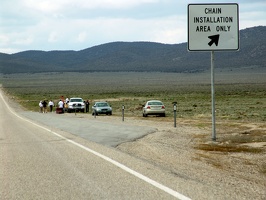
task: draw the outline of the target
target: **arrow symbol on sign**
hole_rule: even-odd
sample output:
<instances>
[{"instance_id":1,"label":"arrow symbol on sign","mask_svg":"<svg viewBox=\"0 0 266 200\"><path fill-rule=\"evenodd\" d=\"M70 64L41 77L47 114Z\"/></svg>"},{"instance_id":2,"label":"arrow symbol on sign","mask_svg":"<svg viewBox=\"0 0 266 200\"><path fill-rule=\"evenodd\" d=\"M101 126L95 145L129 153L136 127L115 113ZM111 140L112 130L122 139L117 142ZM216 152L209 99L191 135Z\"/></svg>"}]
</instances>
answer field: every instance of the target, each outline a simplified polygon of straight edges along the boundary
<instances>
[{"instance_id":1,"label":"arrow symbol on sign","mask_svg":"<svg viewBox=\"0 0 266 200\"><path fill-rule=\"evenodd\" d=\"M220 35L218 35L220 34L214 35L207 37L212 40L208 43L209 47L210 45L211 47L214 42L216 46L218 46L219 38Z\"/></svg>"}]
</instances>

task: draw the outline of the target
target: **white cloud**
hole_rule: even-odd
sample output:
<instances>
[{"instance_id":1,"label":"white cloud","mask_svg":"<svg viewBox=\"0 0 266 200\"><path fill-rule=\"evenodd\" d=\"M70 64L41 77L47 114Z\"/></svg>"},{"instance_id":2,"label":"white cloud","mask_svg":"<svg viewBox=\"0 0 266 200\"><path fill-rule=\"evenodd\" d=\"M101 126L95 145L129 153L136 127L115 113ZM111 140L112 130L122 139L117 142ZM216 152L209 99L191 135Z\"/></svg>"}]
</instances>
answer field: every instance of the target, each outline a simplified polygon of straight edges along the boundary
<instances>
[{"instance_id":1,"label":"white cloud","mask_svg":"<svg viewBox=\"0 0 266 200\"><path fill-rule=\"evenodd\" d=\"M40 1L32 0L8 0L1 2L0 13L0 25L1 29L0 42L0 51L8 53L32 49L47 50L78 50L109 42L118 41L151 41L165 43L179 43L187 41L187 7L188 3L200 3L200 0L194 0L193 2L170 0L65 0L44 0ZM266 5L265 1L256 1L239 0L240 16L240 29L261 25L266 25L266 17L265 15ZM206 3L220 3L220 1L205 0ZM224 1L229 3L229 0Z\"/></svg>"},{"instance_id":2,"label":"white cloud","mask_svg":"<svg viewBox=\"0 0 266 200\"><path fill-rule=\"evenodd\" d=\"M126 9L135 7L140 5L147 4L157 3L161 1L159 0L75 0L77 1L69 0L44 0L40 1L32 0L23 0L24 4L25 5L29 8L43 13L44 14L56 12L63 12L72 9L80 9L84 10L85 9L89 10L96 9Z\"/></svg>"},{"instance_id":3,"label":"white cloud","mask_svg":"<svg viewBox=\"0 0 266 200\"><path fill-rule=\"evenodd\" d=\"M21 38L17 38L13 43L13 44L20 45L29 45L33 43L33 38L29 37L23 37Z\"/></svg>"},{"instance_id":4,"label":"white cloud","mask_svg":"<svg viewBox=\"0 0 266 200\"><path fill-rule=\"evenodd\" d=\"M186 42L187 40L187 21L186 16L171 16L173 17L168 17L164 19L156 20L154 29L152 29L153 32L151 36L153 41L172 44Z\"/></svg>"},{"instance_id":5,"label":"white cloud","mask_svg":"<svg viewBox=\"0 0 266 200\"><path fill-rule=\"evenodd\" d=\"M79 32L77 39L78 42L82 42L86 41L87 35L88 34L84 31L80 33Z\"/></svg>"},{"instance_id":6,"label":"white cloud","mask_svg":"<svg viewBox=\"0 0 266 200\"><path fill-rule=\"evenodd\" d=\"M68 1L60 0L53 0L55 1L49 0L38 1L32 0L23 0L25 8L25 9L29 8L29 10L31 10L46 13L55 12L59 10L64 8L65 4L66 3L63 3Z\"/></svg>"},{"instance_id":7,"label":"white cloud","mask_svg":"<svg viewBox=\"0 0 266 200\"><path fill-rule=\"evenodd\" d=\"M59 37L58 33L55 31L51 32L49 35L48 42L53 43L57 42Z\"/></svg>"},{"instance_id":8,"label":"white cloud","mask_svg":"<svg viewBox=\"0 0 266 200\"><path fill-rule=\"evenodd\" d=\"M1 35L0 36L0 44L4 45L8 44L10 40L8 36L3 34Z\"/></svg>"},{"instance_id":9,"label":"white cloud","mask_svg":"<svg viewBox=\"0 0 266 200\"><path fill-rule=\"evenodd\" d=\"M239 17L240 19L239 23L240 25L240 29L243 29L249 27L264 25L264 26L266 25L266 21L265 12L248 11L244 12L241 12Z\"/></svg>"},{"instance_id":10,"label":"white cloud","mask_svg":"<svg viewBox=\"0 0 266 200\"><path fill-rule=\"evenodd\" d=\"M102 18L91 20L72 20L68 22L70 28L71 27L76 25L75 31L68 30L67 33L78 35L79 40L77 41L82 41L84 45L95 45L107 42L118 41L152 41L166 43L175 43L182 42L186 41L186 24L186 18L182 17L174 16L169 18L155 19L147 19L143 20L127 18ZM90 41L86 40L90 37Z\"/></svg>"}]
</instances>

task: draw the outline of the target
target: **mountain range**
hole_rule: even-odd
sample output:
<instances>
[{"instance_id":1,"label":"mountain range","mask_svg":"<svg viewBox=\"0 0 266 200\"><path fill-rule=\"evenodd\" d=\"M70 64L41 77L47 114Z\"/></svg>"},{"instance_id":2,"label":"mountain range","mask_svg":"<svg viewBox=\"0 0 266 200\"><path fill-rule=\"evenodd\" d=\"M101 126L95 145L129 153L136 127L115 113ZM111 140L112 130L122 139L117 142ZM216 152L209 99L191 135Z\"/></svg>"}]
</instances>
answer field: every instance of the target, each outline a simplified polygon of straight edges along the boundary
<instances>
[{"instance_id":1,"label":"mountain range","mask_svg":"<svg viewBox=\"0 0 266 200\"><path fill-rule=\"evenodd\" d=\"M51 72L94 72L98 71L107 72L130 71L147 72L151 71L156 72L189 72L191 73L209 70L210 66L210 52L189 52L187 49L187 43L173 44L165 44L150 42L113 42L104 44L77 51L39 51L33 50L25 51L13 54L8 54L0 53L0 73L6 74L15 73L28 73ZM240 47L239 51L229 51L215 52L215 68L227 68L229 69L253 67L262 68L266 68L266 26L259 26L240 30Z\"/></svg>"}]
</instances>

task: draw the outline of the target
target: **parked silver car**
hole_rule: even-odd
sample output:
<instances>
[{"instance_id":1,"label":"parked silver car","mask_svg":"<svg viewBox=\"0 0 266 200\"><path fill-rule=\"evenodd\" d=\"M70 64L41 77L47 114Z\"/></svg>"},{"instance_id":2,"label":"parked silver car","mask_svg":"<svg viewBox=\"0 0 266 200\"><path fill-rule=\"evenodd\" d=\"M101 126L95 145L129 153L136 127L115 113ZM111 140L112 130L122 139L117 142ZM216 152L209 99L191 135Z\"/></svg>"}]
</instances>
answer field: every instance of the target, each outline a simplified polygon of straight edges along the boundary
<instances>
[{"instance_id":1,"label":"parked silver car","mask_svg":"<svg viewBox=\"0 0 266 200\"><path fill-rule=\"evenodd\" d=\"M110 105L106 102L95 102L95 103L92 107L92 115L97 114L95 115L101 114L112 115L112 109Z\"/></svg>"},{"instance_id":2,"label":"parked silver car","mask_svg":"<svg viewBox=\"0 0 266 200\"><path fill-rule=\"evenodd\" d=\"M147 117L149 115L159 115L165 117L165 107L163 103L161 101L157 100L149 100L151 101L147 101L145 105L143 107L143 117Z\"/></svg>"}]
</instances>

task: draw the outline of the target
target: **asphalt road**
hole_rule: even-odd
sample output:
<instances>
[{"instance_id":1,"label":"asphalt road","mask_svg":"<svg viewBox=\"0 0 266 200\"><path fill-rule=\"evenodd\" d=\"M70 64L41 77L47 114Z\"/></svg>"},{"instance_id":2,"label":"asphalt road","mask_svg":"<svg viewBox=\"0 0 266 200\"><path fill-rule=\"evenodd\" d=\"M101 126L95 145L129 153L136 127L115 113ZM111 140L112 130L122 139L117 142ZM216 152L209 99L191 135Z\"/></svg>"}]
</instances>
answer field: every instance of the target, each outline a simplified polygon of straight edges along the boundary
<instances>
[{"instance_id":1,"label":"asphalt road","mask_svg":"<svg viewBox=\"0 0 266 200\"><path fill-rule=\"evenodd\" d=\"M95 121L91 122L86 121L81 123L80 120L85 120L76 117L71 123L67 125L73 129L69 130L64 130L67 116L52 115L46 114L21 112L20 114L16 112L8 106L1 93L0 95L0 199L93 199L177 199L189 199L159 182L167 182L165 177L160 178L161 174L150 166L139 161L114 149L106 146L114 146L120 142L131 139L129 135L139 132L140 135L133 135L138 138L142 135L155 130L149 129L145 130L140 127L121 127L114 125ZM91 140L104 144L105 146L89 141ZM46 120L46 125L42 125L42 120ZM105 138L112 133L112 136L107 139ZM141 173L133 169L134 168L139 169Z\"/></svg>"},{"instance_id":2,"label":"asphalt road","mask_svg":"<svg viewBox=\"0 0 266 200\"><path fill-rule=\"evenodd\" d=\"M48 113L44 114L36 112L24 111L19 113L20 115L39 123L39 124L43 124L49 127L54 128L60 129L88 140L96 142L102 144L106 146L114 147L122 143L139 138L156 131L156 129L151 127L135 126L130 125L126 124L115 124L111 122L105 121L98 121L97 118L102 116L97 116L96 119L90 114L85 114L89 117L84 117L83 113L79 113L76 115L73 113L58 114L52 113Z\"/></svg>"}]
</instances>

